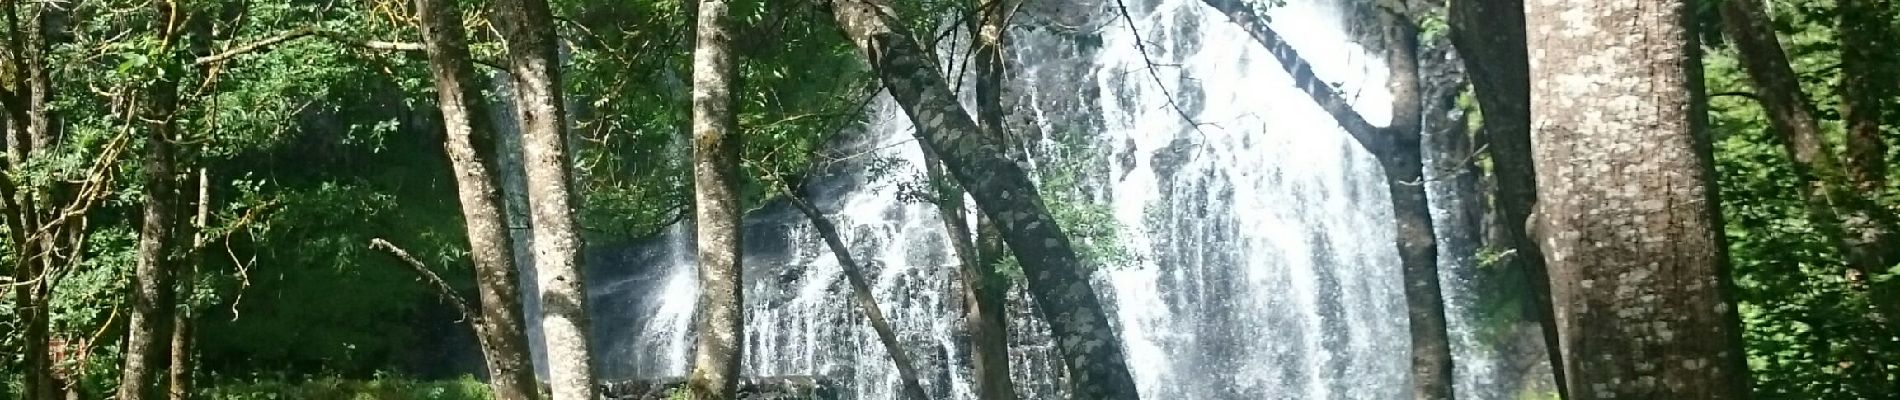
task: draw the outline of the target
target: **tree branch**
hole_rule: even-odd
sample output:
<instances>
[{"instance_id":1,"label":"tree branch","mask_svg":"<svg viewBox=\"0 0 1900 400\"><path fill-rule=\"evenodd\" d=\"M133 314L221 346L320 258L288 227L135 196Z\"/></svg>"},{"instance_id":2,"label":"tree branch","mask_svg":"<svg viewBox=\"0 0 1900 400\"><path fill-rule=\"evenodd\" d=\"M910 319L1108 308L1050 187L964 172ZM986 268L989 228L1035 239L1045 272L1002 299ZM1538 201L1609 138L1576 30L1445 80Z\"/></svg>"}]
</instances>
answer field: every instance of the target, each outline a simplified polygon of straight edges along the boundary
<instances>
[{"instance_id":1,"label":"tree branch","mask_svg":"<svg viewBox=\"0 0 1900 400\"><path fill-rule=\"evenodd\" d=\"M898 371L902 388L906 398L920 400L929 399L917 378L918 373L893 329L877 304L868 282L835 227L823 213L793 190L786 182L773 173L770 178L775 189L795 206L810 222L834 255L861 310L866 316Z\"/></svg>"},{"instance_id":2,"label":"tree branch","mask_svg":"<svg viewBox=\"0 0 1900 400\"><path fill-rule=\"evenodd\" d=\"M1297 87L1304 91L1350 135L1370 152L1376 155L1385 153L1390 138L1383 137L1380 129L1366 121L1334 87L1318 78L1311 66L1284 38L1266 24L1266 19L1241 0L1203 0L1202 2L1226 15L1233 23L1246 30L1253 39L1271 52L1283 67L1293 78Z\"/></svg>"},{"instance_id":3,"label":"tree branch","mask_svg":"<svg viewBox=\"0 0 1900 400\"><path fill-rule=\"evenodd\" d=\"M295 30L229 49L216 54L195 58L193 65L204 65L220 63L244 54L267 50L269 47L294 40L310 37L320 37L341 44L373 50L398 51L422 51L426 48L421 43L372 40L359 40L347 37L339 33L311 27L303 27ZM496 67L494 63L477 61L477 64Z\"/></svg>"},{"instance_id":4,"label":"tree branch","mask_svg":"<svg viewBox=\"0 0 1900 400\"><path fill-rule=\"evenodd\" d=\"M428 268L425 264L402 249L381 238L375 238L370 241L370 248L387 252L401 261L437 290L439 295L449 300L459 313L461 313L464 320L471 318L479 318L478 314L472 313L465 299L459 294L444 280Z\"/></svg>"},{"instance_id":5,"label":"tree branch","mask_svg":"<svg viewBox=\"0 0 1900 400\"><path fill-rule=\"evenodd\" d=\"M1140 33L1140 29L1136 24L1122 0L1116 0L1115 5L1122 20L1128 24L1129 32L1134 40L1138 52L1146 67L1148 74L1161 91L1168 105L1186 122L1196 131L1205 135L1200 128L1204 123L1196 121L1192 115L1179 104L1157 71L1157 65L1149 55L1146 42Z\"/></svg>"},{"instance_id":6,"label":"tree branch","mask_svg":"<svg viewBox=\"0 0 1900 400\"><path fill-rule=\"evenodd\" d=\"M1725 97L1740 97L1750 99L1757 102L1761 102L1764 100L1759 96L1751 92L1739 91L1733 91L1727 92L1714 93L1707 96L1711 99Z\"/></svg>"}]
</instances>

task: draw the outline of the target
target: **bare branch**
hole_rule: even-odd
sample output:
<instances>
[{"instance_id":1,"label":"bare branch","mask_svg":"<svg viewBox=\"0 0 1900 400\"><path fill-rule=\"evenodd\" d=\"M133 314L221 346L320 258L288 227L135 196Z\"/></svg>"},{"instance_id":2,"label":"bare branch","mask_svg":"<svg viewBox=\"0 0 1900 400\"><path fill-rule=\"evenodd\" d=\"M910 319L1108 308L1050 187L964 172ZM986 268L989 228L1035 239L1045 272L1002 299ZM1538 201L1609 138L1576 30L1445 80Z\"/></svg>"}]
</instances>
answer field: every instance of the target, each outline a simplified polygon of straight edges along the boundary
<instances>
[{"instance_id":1,"label":"bare branch","mask_svg":"<svg viewBox=\"0 0 1900 400\"><path fill-rule=\"evenodd\" d=\"M401 261L431 285L438 293L442 297L450 301L465 321L470 318L480 318L477 314L472 313L465 299L460 295L444 280L432 271L422 262L404 250L381 238L375 238L370 241L370 248L387 252Z\"/></svg>"},{"instance_id":2,"label":"bare branch","mask_svg":"<svg viewBox=\"0 0 1900 400\"><path fill-rule=\"evenodd\" d=\"M1149 75L1161 91L1169 106L1198 133L1206 134L1199 127L1203 125L1213 125L1196 121L1193 116L1178 103L1157 71L1158 66L1149 56L1146 40L1142 38L1139 30L1122 0L1117 0L1115 4L1121 19L1127 23L1134 42Z\"/></svg>"},{"instance_id":3,"label":"bare branch","mask_svg":"<svg viewBox=\"0 0 1900 400\"><path fill-rule=\"evenodd\" d=\"M373 50L398 51L424 51L424 44L409 42L398 42L375 40L360 40L347 37L339 33L311 27L304 27L295 30L229 49L216 54L195 58L193 65L203 65L220 63L241 55L265 50L273 46L294 40L310 37L320 37L341 44ZM478 62L483 65L494 67L494 63Z\"/></svg>"}]
</instances>

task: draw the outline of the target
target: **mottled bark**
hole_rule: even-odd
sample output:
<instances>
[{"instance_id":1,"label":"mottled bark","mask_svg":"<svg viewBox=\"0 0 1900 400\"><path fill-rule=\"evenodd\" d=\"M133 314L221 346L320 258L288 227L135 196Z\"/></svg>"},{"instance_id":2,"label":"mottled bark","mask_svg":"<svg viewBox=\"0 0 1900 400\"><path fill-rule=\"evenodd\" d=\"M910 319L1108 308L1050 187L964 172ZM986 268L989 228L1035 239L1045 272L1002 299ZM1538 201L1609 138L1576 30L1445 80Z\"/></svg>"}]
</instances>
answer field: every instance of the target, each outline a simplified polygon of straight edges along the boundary
<instances>
[{"instance_id":1,"label":"mottled bark","mask_svg":"<svg viewBox=\"0 0 1900 400\"><path fill-rule=\"evenodd\" d=\"M571 156L565 129L560 70L552 15L546 0L501 0L494 3L492 20L508 45L508 72L513 81L512 92L523 145L523 158L532 224L532 244L542 313L540 319L551 392L555 400L591 400L597 396L589 340L589 322L581 256L584 246L573 214L576 203L572 185Z\"/></svg>"},{"instance_id":2,"label":"mottled bark","mask_svg":"<svg viewBox=\"0 0 1900 400\"><path fill-rule=\"evenodd\" d=\"M1383 128L1369 123L1331 86L1319 78L1297 51L1266 23L1266 19L1245 2L1237 0L1203 0L1205 4L1220 12L1249 33L1254 40L1272 53L1295 82L1357 142L1379 160L1385 172L1395 220L1395 241L1402 267L1411 341L1411 376L1413 399L1451 399L1452 393L1453 363L1446 326L1443 297L1437 271L1437 247L1423 177L1421 142L1422 95L1420 89L1417 29L1407 17L1391 9L1378 11L1384 50L1383 58L1391 72L1388 88L1394 95L1391 122Z\"/></svg>"},{"instance_id":3,"label":"mottled bark","mask_svg":"<svg viewBox=\"0 0 1900 400\"><path fill-rule=\"evenodd\" d=\"M1061 231L1027 173L1007 156L1002 143L983 134L918 42L893 27L900 26L894 9L879 0L833 0L833 15L851 41L859 47L876 74L917 127L917 137L942 158L954 178L973 196L979 209L996 223L999 231L1022 264L1032 294L1049 324L1061 355L1071 374L1068 382L1075 399L1136 399L1139 395L1122 349L1123 343L1090 284L1090 268L1081 263L1068 237Z\"/></svg>"},{"instance_id":4,"label":"mottled bark","mask_svg":"<svg viewBox=\"0 0 1900 400\"><path fill-rule=\"evenodd\" d=\"M1533 233L1546 253L1569 393L1574 399L1747 399L1749 383L1728 269L1714 180L1711 140L1707 134L1699 49L1687 1L1622 2L1535 0L1527 3L1535 167L1541 185Z\"/></svg>"},{"instance_id":5,"label":"mottled bark","mask_svg":"<svg viewBox=\"0 0 1900 400\"><path fill-rule=\"evenodd\" d=\"M964 192L953 188L943 174L942 162L924 145L931 180L937 188L938 208L957 251L964 304L963 324L970 339L970 356L974 390L978 400L1012 400L1018 398L1010 375L1006 305L1007 280L996 271L996 259L981 257L978 242L987 242L995 246L987 252L1000 252L1001 246L993 226L981 220L975 233L984 237L979 239L972 235L971 225L965 219ZM970 25L975 42L974 55L977 126L984 135L1001 143L1013 160L1022 156L1005 131L1004 118L1007 114L1001 103L1004 90L1006 62L1003 54L1007 41L1007 22L1010 18L1011 2L1003 0L977 0L978 15Z\"/></svg>"},{"instance_id":6,"label":"mottled bark","mask_svg":"<svg viewBox=\"0 0 1900 400\"><path fill-rule=\"evenodd\" d=\"M1798 77L1776 35L1768 13L1759 2L1729 1L1722 4L1725 32L1740 53L1744 68L1756 90L1755 96L1766 112L1772 128L1792 161L1791 166L1803 186L1802 192L1810 217L1821 232L1832 240L1843 256L1849 281L1862 291L1864 279L1886 270L1896 259L1894 242L1895 215L1877 202L1885 174L1865 171L1869 164L1884 164L1883 155L1868 157L1854 153L1871 148L1885 152L1879 137L1857 138L1855 115L1878 114L1878 99L1857 102L1854 82L1864 81L1867 77L1852 78L1847 70L1855 50L1844 47L1843 80L1844 86L1841 110L1848 119L1848 166L1844 167L1830 148L1820 125L1815 106L1801 88ZM1891 323L1893 316L1877 314L1882 310L1876 307L1874 317L1883 323ZM1872 121L1872 130L1879 131L1879 121ZM1862 108L1856 104L1876 104ZM1859 0L1847 0L1844 6Z\"/></svg>"},{"instance_id":7,"label":"mottled bark","mask_svg":"<svg viewBox=\"0 0 1900 400\"><path fill-rule=\"evenodd\" d=\"M918 372L891 325L879 307L869 284L835 226L822 212L803 198L781 186L780 190L809 221L834 255L852 291L852 297L866 317L893 362L898 374L904 397L913 400L930 400L918 378Z\"/></svg>"},{"instance_id":8,"label":"mottled bark","mask_svg":"<svg viewBox=\"0 0 1900 400\"><path fill-rule=\"evenodd\" d=\"M141 165L144 200L131 296L132 304L128 325L121 379L117 398L121 400L159 399L167 396L163 375L168 369L171 333L176 312L175 277L179 264L178 211L179 193L177 144L179 131L175 117L179 110L179 90L183 76L172 72L156 77L145 87L140 119L146 123L145 155ZM177 4L169 2L154 2L157 14L152 27L172 53L165 63L187 67L191 61L190 46L182 41L203 39L183 28L192 24L193 16Z\"/></svg>"},{"instance_id":9,"label":"mottled bark","mask_svg":"<svg viewBox=\"0 0 1900 400\"><path fill-rule=\"evenodd\" d=\"M1505 261L1524 272L1529 295L1527 307L1531 317L1539 322L1559 397L1567 398L1557 331L1550 298L1550 281L1542 252L1525 230L1537 198L1537 183L1531 154L1528 63L1524 25L1524 0L1458 0L1448 4L1450 36L1464 61L1483 120L1481 128L1495 181L1491 195L1508 248L1513 254Z\"/></svg>"},{"instance_id":10,"label":"mottled bark","mask_svg":"<svg viewBox=\"0 0 1900 400\"><path fill-rule=\"evenodd\" d=\"M461 13L455 0L415 0L415 6L438 95L438 103L445 129L444 147L453 171L475 273L480 308L479 315L472 320L495 398L499 400L523 400L538 398L538 384L532 367L521 309L518 270L502 207L496 133L480 88L484 86L478 76L465 41Z\"/></svg>"},{"instance_id":11,"label":"mottled bark","mask_svg":"<svg viewBox=\"0 0 1900 400\"><path fill-rule=\"evenodd\" d=\"M728 0L698 0L693 72L692 118L696 237L700 286L699 315L693 370L688 384L694 399L735 399L744 351L744 322L741 220L744 212L739 203L741 138L734 106L735 57L731 47L733 21Z\"/></svg>"},{"instance_id":12,"label":"mottled bark","mask_svg":"<svg viewBox=\"0 0 1900 400\"><path fill-rule=\"evenodd\" d=\"M198 185L195 200L192 204L196 210L190 223L188 234L179 234L180 237L189 236L193 239L186 251L185 261L181 266L177 279L179 308L174 318L174 328L170 342L170 361L167 379L169 383L168 399L173 400L188 400L193 390L193 373L195 369L193 354L195 311L189 300L196 287L197 274L201 266L209 213L210 176L207 169L199 168L196 181Z\"/></svg>"}]
</instances>

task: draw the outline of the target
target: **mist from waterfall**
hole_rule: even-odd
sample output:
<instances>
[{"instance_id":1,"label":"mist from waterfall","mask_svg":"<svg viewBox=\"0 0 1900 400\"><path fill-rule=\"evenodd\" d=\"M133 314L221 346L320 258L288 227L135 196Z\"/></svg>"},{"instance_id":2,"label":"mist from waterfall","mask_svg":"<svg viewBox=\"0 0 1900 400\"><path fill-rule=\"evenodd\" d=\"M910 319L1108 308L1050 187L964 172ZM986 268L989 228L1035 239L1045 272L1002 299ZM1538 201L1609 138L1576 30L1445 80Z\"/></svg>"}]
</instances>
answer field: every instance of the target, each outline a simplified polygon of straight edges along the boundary
<instances>
[{"instance_id":1,"label":"mist from waterfall","mask_svg":"<svg viewBox=\"0 0 1900 400\"><path fill-rule=\"evenodd\" d=\"M1110 307L1144 399L1395 399L1407 396L1409 340L1390 206L1378 164L1296 87L1270 54L1221 15L1196 0L1126 0L1126 20L1111 1L1031 2L1022 11L1008 49L1012 67L1004 102L1010 131L1031 138L1032 169L1054 165L1057 152L1080 161L1086 178L1077 193L1111 209L1133 262L1099 269L1092 282ZM836 223L873 284L872 288L935 399L972 399L953 255L934 206L899 195L923 180L922 158L909 121L887 96L874 100L867 123L831 146L848 157L812 172L806 195ZM822 375L839 378L853 399L899 399L896 371L850 297L838 264L800 214L779 202L749 213L745 221L746 375ZM679 376L688 373L697 290L690 220L651 240L589 251L588 275L596 358L603 379ZM1341 0L1293 0L1270 10L1273 25L1374 124L1390 119L1385 66L1349 40ZM1012 373L1023 399L1061 398L1061 365L1045 328L1018 287L1009 306ZM537 329L530 327L538 370L543 370ZM510 207L514 226L527 226L525 214ZM505 186L518 195L521 177L511 176ZM1080 152L1052 149L1083 143ZM534 294L530 270L523 291ZM948 62L953 78L962 65ZM531 295L525 310L539 309Z\"/></svg>"}]
</instances>

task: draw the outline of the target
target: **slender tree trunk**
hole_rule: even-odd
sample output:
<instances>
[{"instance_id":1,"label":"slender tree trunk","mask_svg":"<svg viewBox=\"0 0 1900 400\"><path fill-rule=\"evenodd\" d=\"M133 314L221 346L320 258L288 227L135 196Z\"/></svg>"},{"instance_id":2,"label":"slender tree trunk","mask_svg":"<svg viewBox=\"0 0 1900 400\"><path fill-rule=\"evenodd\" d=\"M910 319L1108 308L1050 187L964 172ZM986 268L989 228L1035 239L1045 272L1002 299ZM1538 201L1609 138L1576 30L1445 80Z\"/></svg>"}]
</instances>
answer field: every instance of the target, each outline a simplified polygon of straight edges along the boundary
<instances>
[{"instance_id":1,"label":"slender tree trunk","mask_svg":"<svg viewBox=\"0 0 1900 400\"><path fill-rule=\"evenodd\" d=\"M955 188L944 175L942 163L926 146L921 146L925 155L928 179L935 188L936 205L958 261L964 309L963 320L964 334L968 337L974 390L979 400L1015 399L1014 387L1009 374L1008 357L1008 335L1005 310L1006 292L999 290L999 278L993 269L994 263L985 263L964 216L963 192Z\"/></svg>"},{"instance_id":2,"label":"slender tree trunk","mask_svg":"<svg viewBox=\"0 0 1900 400\"><path fill-rule=\"evenodd\" d=\"M12 228L17 229L19 249L14 282L27 282L15 294L16 308L22 315L24 394L28 399L55 399L62 386L54 372L54 361L51 357L50 313L51 283L49 267L56 266L57 232L40 230L46 226L42 219L51 199L44 187L30 184L13 188L7 195L12 197L13 206L6 211L15 214ZM10 131L8 143L9 172L18 175L31 159L48 151L54 130L51 108L47 106L51 98L51 81L45 57L49 48L47 22L58 10L43 6L23 28L18 17L20 5L16 2L7 5L6 13L13 70L21 72L26 78L14 84L6 101Z\"/></svg>"},{"instance_id":3,"label":"slender tree trunk","mask_svg":"<svg viewBox=\"0 0 1900 400\"><path fill-rule=\"evenodd\" d=\"M965 210L962 190L941 190L951 187L949 180L942 177L943 165L925 145L931 181L938 187L938 206L959 257L964 303L964 325L971 339L971 362L974 389L979 400L1013 400L1018 398L1010 375L1006 305L1007 283L996 271L994 262L986 262L976 242L987 242L995 246L990 252L1001 249L994 227L985 220L979 221L976 233L985 237L973 240L971 226L963 218ZM1007 22L1010 16L1010 3L1004 0L977 0L978 16L971 25L976 44L975 50L977 125L984 135L999 143L1012 158L1020 155L1008 136L1003 121L1006 113L1001 104L1004 88L1006 63L1003 54L1007 41Z\"/></svg>"},{"instance_id":4,"label":"slender tree trunk","mask_svg":"<svg viewBox=\"0 0 1900 400\"><path fill-rule=\"evenodd\" d=\"M526 174L534 236L532 240L542 314L540 320L545 346L551 392L555 400L592 400L597 393L588 338L590 326L580 255L584 246L575 222L570 149L564 133L564 114L553 19L546 0L502 0L495 3L495 22L508 45L508 63L524 150L523 162Z\"/></svg>"},{"instance_id":5,"label":"slender tree trunk","mask_svg":"<svg viewBox=\"0 0 1900 400\"><path fill-rule=\"evenodd\" d=\"M1464 61L1473 86L1473 92L1483 116L1481 132L1484 136L1495 179L1492 196L1507 245L1515 254L1508 258L1509 264L1524 271L1531 317L1539 323L1559 397L1567 398L1557 328L1552 310L1549 277L1542 252L1525 230L1537 197L1537 183L1531 154L1528 61L1524 25L1524 0L1461 0L1448 2L1450 36Z\"/></svg>"},{"instance_id":6,"label":"slender tree trunk","mask_svg":"<svg viewBox=\"0 0 1900 400\"><path fill-rule=\"evenodd\" d=\"M1395 218L1395 243L1401 260L1411 339L1411 373L1414 399L1451 399L1453 367L1446 325L1441 285L1438 279L1437 248L1423 177L1421 140L1422 96L1420 91L1417 28L1400 10L1386 9L1378 11L1385 52L1383 56L1392 73L1388 87L1394 96L1392 119L1387 127L1377 127L1369 123L1333 88L1318 78L1307 62L1246 2L1238 0L1202 0L1205 4L1225 15L1271 53L1294 79L1297 86L1304 91L1357 142L1379 160L1385 172Z\"/></svg>"},{"instance_id":7,"label":"slender tree trunk","mask_svg":"<svg viewBox=\"0 0 1900 400\"><path fill-rule=\"evenodd\" d=\"M1884 154L1884 145L1878 136L1854 131L1869 126L1877 133L1880 121L1854 121L1855 117L1864 117L1871 112L1877 120L1879 98L1856 98L1865 95L1866 88L1855 88L1872 78L1854 74L1864 67L1854 62L1859 51L1844 45L1842 113L1848 118L1848 163L1844 168L1829 147L1817 118L1815 106L1802 90L1795 72L1775 33L1768 14L1761 4L1749 1L1723 2L1724 30L1734 42L1772 127L1792 161L1793 170L1801 181L1809 214L1821 231L1833 241L1844 257L1849 281L1863 292L1865 279L1886 270L1896 259L1893 245L1896 216L1878 203L1877 196L1884 191L1884 174L1866 168L1884 168L1883 155L1856 154L1869 150ZM1873 318L1892 327L1893 315L1882 315L1883 308L1874 308ZM1846 0L1841 5L1846 6L1861 0Z\"/></svg>"},{"instance_id":8,"label":"slender tree trunk","mask_svg":"<svg viewBox=\"0 0 1900 400\"><path fill-rule=\"evenodd\" d=\"M170 384L168 395L170 400L189 400L193 389L192 380L195 367L193 360L194 325L196 313L189 300L196 287L196 276L202 264L202 251L205 243L209 212L210 177L207 169L199 168L197 176L198 187L194 205L196 211L190 224L191 245L187 250L187 256L177 279L179 287L178 301L179 309L174 318L174 328L170 343L171 348L169 371L167 380Z\"/></svg>"},{"instance_id":9,"label":"slender tree trunk","mask_svg":"<svg viewBox=\"0 0 1900 400\"><path fill-rule=\"evenodd\" d=\"M1392 120L1380 133L1389 139L1389 152L1378 156L1386 172L1388 189L1393 203L1398 248L1402 264L1412 346L1412 368L1413 398L1419 400L1448 400L1452 398L1453 361L1451 357L1441 285L1438 274L1436 241L1423 174L1421 135L1422 102L1420 84L1417 35L1409 20L1394 11L1388 10L1380 14L1386 29L1386 61L1393 72L1388 85L1394 96Z\"/></svg>"},{"instance_id":10,"label":"slender tree trunk","mask_svg":"<svg viewBox=\"0 0 1900 400\"><path fill-rule=\"evenodd\" d=\"M128 320L127 335L121 381L117 398L121 400L141 400L167 397L163 375L167 369L176 304L176 270L179 266L178 215L178 162L175 148L178 132L175 117L180 108L179 91L181 75L170 73L160 75L146 87L141 119L148 122L145 158L142 165L144 202L132 296L132 314ZM174 2L154 2L157 12L153 28L170 50L172 60L163 61L181 69L189 68L192 58L187 40L200 40L186 27L191 25L192 15Z\"/></svg>"},{"instance_id":11,"label":"slender tree trunk","mask_svg":"<svg viewBox=\"0 0 1900 400\"><path fill-rule=\"evenodd\" d=\"M1889 50L1885 43L1893 26L1894 4L1892 0L1839 0L1837 4L1839 44L1842 52L1841 113L1847 125L1847 153L1849 178L1860 193L1880 193L1885 191L1887 147L1880 134L1886 99L1890 92L1891 79L1885 79ZM1869 232L1876 237L1869 240L1886 239L1894 234L1890 226L1878 232ZM1887 242L1877 242L1883 253L1893 253ZM1888 255L1886 259L1890 261L1895 257Z\"/></svg>"},{"instance_id":12,"label":"slender tree trunk","mask_svg":"<svg viewBox=\"0 0 1900 400\"><path fill-rule=\"evenodd\" d=\"M929 400L919 380L917 371L894 330L879 307L868 282L834 225L814 206L788 188L780 186L779 190L801 213L807 217L836 258L852 290L853 297L875 331L898 372L904 398L916 400Z\"/></svg>"},{"instance_id":13,"label":"slender tree trunk","mask_svg":"<svg viewBox=\"0 0 1900 400\"><path fill-rule=\"evenodd\" d=\"M416 8L437 89L439 106L445 127L444 146L453 170L475 271L480 315L473 322L481 347L494 396L501 400L525 400L538 398L538 388L530 358L521 310L519 280L514 251L503 215L495 130L480 90L483 86L474 68L464 37L461 13L454 0L415 0Z\"/></svg>"},{"instance_id":14,"label":"slender tree trunk","mask_svg":"<svg viewBox=\"0 0 1900 400\"><path fill-rule=\"evenodd\" d=\"M744 347L744 324L741 220L744 212L739 203L739 155L742 148L732 94L736 72L732 48L732 21L727 0L699 0L693 72L693 108L695 203L701 310L690 387L694 399L735 399Z\"/></svg>"},{"instance_id":15,"label":"slender tree trunk","mask_svg":"<svg viewBox=\"0 0 1900 400\"><path fill-rule=\"evenodd\" d=\"M1892 92L1890 49L1884 44L1891 39L1895 3L1891 0L1839 0L1838 41L1841 51L1840 112L1846 124L1846 177L1853 193L1861 195L1861 199L1849 204L1860 206L1843 216L1844 242L1849 248L1850 262L1865 266L1851 279L1858 283L1870 279L1900 261L1900 218L1878 201L1879 194L1887 193L1887 146L1881 134L1885 104ZM1887 314L1881 319L1892 326L1900 307L1892 299L1876 300Z\"/></svg>"},{"instance_id":16,"label":"slender tree trunk","mask_svg":"<svg viewBox=\"0 0 1900 400\"><path fill-rule=\"evenodd\" d=\"M1541 241L1551 273L1553 298L1572 399L1747 399L1749 383L1727 263L1714 182L1711 141L1707 134L1699 49L1687 1L1610 2L1580 1L1531 1L1526 7L1535 144L1534 155L1540 190L1533 235Z\"/></svg>"},{"instance_id":17,"label":"slender tree trunk","mask_svg":"<svg viewBox=\"0 0 1900 400\"><path fill-rule=\"evenodd\" d=\"M955 179L973 195L979 208L996 223L1002 236L1021 261L1032 293L1049 324L1071 376L1069 382L1074 399L1134 399L1140 397L1125 358L1119 333L1113 328L1089 281L1090 270L1080 262L1067 236L1059 228L1026 172L1002 152L1000 142L982 133L917 41L892 27L899 25L893 9L880 0L837 0L831 3L835 18L850 39L859 47L880 79L917 126L917 137L942 158Z\"/></svg>"}]
</instances>

